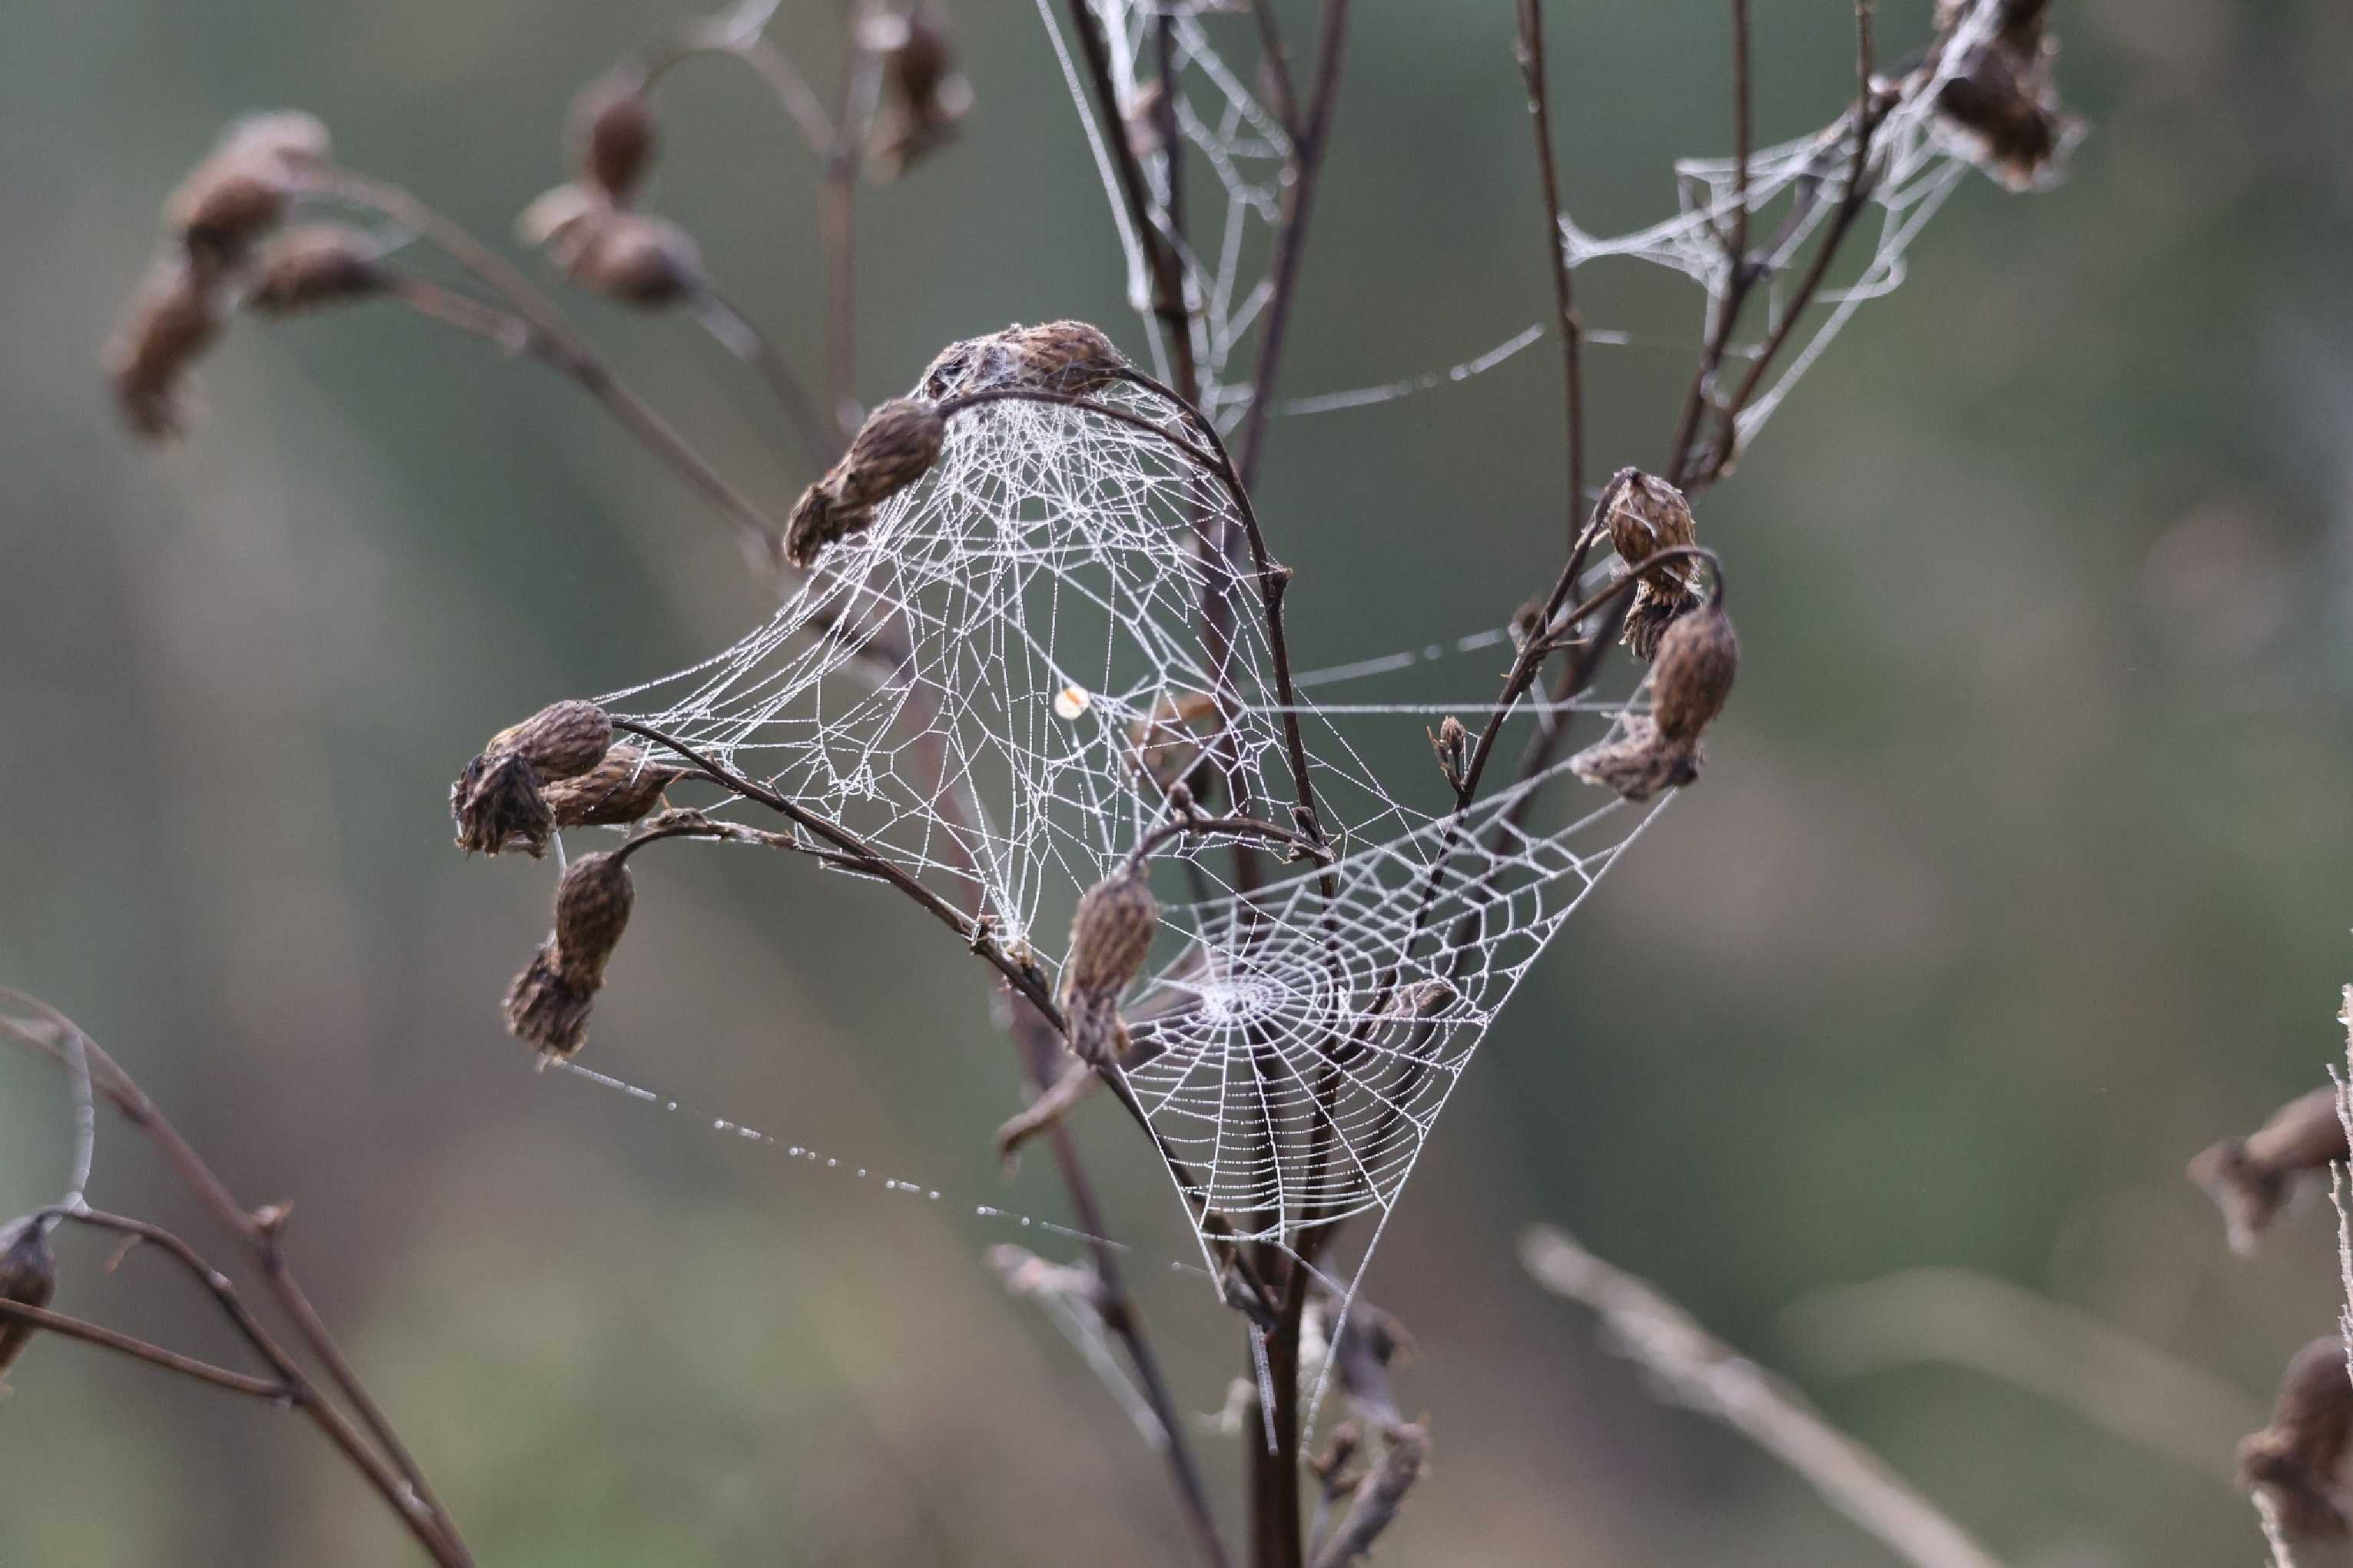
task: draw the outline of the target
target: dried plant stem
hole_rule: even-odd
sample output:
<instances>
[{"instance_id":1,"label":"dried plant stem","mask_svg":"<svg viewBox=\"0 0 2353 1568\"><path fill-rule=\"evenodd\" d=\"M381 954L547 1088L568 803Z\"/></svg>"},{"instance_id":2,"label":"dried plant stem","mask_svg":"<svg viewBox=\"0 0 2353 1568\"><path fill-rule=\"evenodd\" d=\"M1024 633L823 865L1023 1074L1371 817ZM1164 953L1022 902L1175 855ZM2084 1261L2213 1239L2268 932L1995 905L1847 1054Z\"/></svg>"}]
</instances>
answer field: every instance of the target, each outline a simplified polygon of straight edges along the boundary
<instances>
[{"instance_id":1,"label":"dried plant stem","mask_svg":"<svg viewBox=\"0 0 2353 1568\"><path fill-rule=\"evenodd\" d=\"M1565 437L1568 479L1567 523L1572 549L1585 504L1585 452L1582 370L1583 325L1575 307L1572 278L1564 246L1563 217L1550 121L1542 0L1518 0L1518 52L1533 123L1546 223L1546 244L1562 355L1565 389Z\"/></svg>"},{"instance_id":2,"label":"dried plant stem","mask_svg":"<svg viewBox=\"0 0 2353 1568\"><path fill-rule=\"evenodd\" d=\"M248 1212L124 1069L54 1008L21 993L0 988L0 1002L39 1016L47 1034L78 1040L97 1089L132 1126L149 1139L185 1185L247 1251L295 1331L376 1445L373 1451L308 1382L290 1357L262 1349L269 1336L248 1339L290 1380L270 1385L271 1396L290 1398L305 1410L379 1491L430 1555L448 1568L470 1568L472 1559L450 1516L385 1414L364 1387L292 1275L279 1243L283 1214ZM0 1031L62 1062L69 1060L63 1045L15 1021L0 1019ZM231 1313L242 1331L246 1321ZM142 1228L142 1239L158 1239Z\"/></svg>"},{"instance_id":3,"label":"dried plant stem","mask_svg":"<svg viewBox=\"0 0 2353 1568\"><path fill-rule=\"evenodd\" d=\"M842 440L828 426L814 398L781 353L740 309L714 292L705 290L692 303L697 321L715 341L758 373L785 413L805 451L818 468L828 466L840 454Z\"/></svg>"},{"instance_id":4,"label":"dried plant stem","mask_svg":"<svg viewBox=\"0 0 2353 1568\"><path fill-rule=\"evenodd\" d=\"M1613 1347L1644 1365L1683 1401L1746 1436L1804 1479L1833 1507L1917 1568L1999 1568L1998 1561L1870 1451L1830 1425L1798 1392L1715 1338L1654 1287L1588 1253L1565 1234L1550 1226L1536 1226L1522 1238L1523 1263L1541 1286L1599 1312L1610 1331Z\"/></svg>"},{"instance_id":5,"label":"dried plant stem","mask_svg":"<svg viewBox=\"0 0 2353 1568\"><path fill-rule=\"evenodd\" d=\"M684 60L703 55L735 58L757 74L770 89L809 150L822 160L833 144L836 132L827 110L786 52L763 33L743 33L731 15L723 14L686 23L649 47L639 57L648 88Z\"/></svg>"},{"instance_id":6,"label":"dried plant stem","mask_svg":"<svg viewBox=\"0 0 2353 1568\"><path fill-rule=\"evenodd\" d=\"M1254 479L1298 282L1312 202L1323 163L1341 68L1348 20L1349 0L1324 0L1320 22L1314 79L1292 133L1291 177L1283 191L1271 268L1271 287L1253 374L1252 389L1238 445L1240 476L1245 483Z\"/></svg>"},{"instance_id":7,"label":"dried plant stem","mask_svg":"<svg viewBox=\"0 0 2353 1568\"><path fill-rule=\"evenodd\" d=\"M14 1322L104 1348L169 1372L232 1392L275 1402L292 1401L294 1390L279 1381L235 1372L69 1315L0 1299L0 1322Z\"/></svg>"},{"instance_id":8,"label":"dried plant stem","mask_svg":"<svg viewBox=\"0 0 2353 1568\"><path fill-rule=\"evenodd\" d=\"M1694 439L1710 399L1712 389L1751 289L1764 274L1749 254L1748 242L1753 124L1749 8L1747 0L1731 0L1736 173L1736 197L1731 235L1724 237L1726 285L1682 405L1671 443L1666 476L1671 483L1682 485Z\"/></svg>"},{"instance_id":9,"label":"dried plant stem","mask_svg":"<svg viewBox=\"0 0 2353 1568\"><path fill-rule=\"evenodd\" d=\"M845 60L840 112L835 117L833 140L827 153L820 204L820 224L828 284L828 385L836 420L844 437L854 436L863 417L855 385L855 205L861 162L880 97L882 63L878 54L860 40L854 22L861 7L849 7L853 24Z\"/></svg>"},{"instance_id":10,"label":"dried plant stem","mask_svg":"<svg viewBox=\"0 0 2353 1568\"><path fill-rule=\"evenodd\" d=\"M1344 1568L1363 1559L1394 1521L1408 1493L1419 1477L1428 1455L1427 1434L1419 1425L1405 1424L1389 1428L1380 1462L1357 1484L1353 1503L1336 1532L1314 1559L1314 1568Z\"/></svg>"}]
</instances>

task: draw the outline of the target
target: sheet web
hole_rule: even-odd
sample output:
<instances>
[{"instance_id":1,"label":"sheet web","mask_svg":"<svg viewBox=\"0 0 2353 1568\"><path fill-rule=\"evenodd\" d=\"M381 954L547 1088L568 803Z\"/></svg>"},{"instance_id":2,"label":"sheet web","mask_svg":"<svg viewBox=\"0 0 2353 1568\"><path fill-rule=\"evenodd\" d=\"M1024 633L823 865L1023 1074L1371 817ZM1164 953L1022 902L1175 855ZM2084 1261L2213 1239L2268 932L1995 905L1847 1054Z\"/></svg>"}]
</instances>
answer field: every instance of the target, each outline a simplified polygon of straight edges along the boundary
<instances>
[{"instance_id":1,"label":"sheet web","mask_svg":"<svg viewBox=\"0 0 2353 1568\"><path fill-rule=\"evenodd\" d=\"M1111 872L1168 812L1168 789L1181 779L1203 809L1288 824L1296 789L1255 579L1198 542L1242 527L1221 485L1160 436L1081 408L1006 400L957 413L934 472L826 556L767 625L702 665L604 700L858 833L1057 974L1078 893ZM1153 962L1123 1006L1134 1041L1121 1069L1153 1130L1198 1237L1220 1229L1287 1247L1306 1226L1390 1210L1451 1092L1511 988L1648 816L1604 792L1550 773L1456 816L1425 751L1397 794L1366 760L1421 747L1421 722L1381 708L1329 715L1303 696L1294 704L1331 863L1261 861L1263 885L1238 885L1229 836L1216 831L1173 839L1153 860L1164 912ZM1179 410L1124 383L1098 395L1108 406L1173 430ZM1572 806L1540 827L1520 822L1539 783ZM1200 630L1205 594L1223 630ZM1634 705L1607 704L1616 724Z\"/></svg>"}]
</instances>

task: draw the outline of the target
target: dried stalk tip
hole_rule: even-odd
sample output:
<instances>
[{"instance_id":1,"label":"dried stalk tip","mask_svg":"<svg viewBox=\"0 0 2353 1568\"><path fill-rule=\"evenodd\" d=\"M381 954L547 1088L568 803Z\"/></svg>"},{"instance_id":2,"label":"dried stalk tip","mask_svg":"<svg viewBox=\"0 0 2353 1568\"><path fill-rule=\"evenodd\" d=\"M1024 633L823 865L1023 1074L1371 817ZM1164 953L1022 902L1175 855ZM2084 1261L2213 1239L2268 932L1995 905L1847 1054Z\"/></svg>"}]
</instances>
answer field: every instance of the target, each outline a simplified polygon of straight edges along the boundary
<instances>
[{"instance_id":1,"label":"dried stalk tip","mask_svg":"<svg viewBox=\"0 0 2353 1568\"><path fill-rule=\"evenodd\" d=\"M626 204L640 184L649 165L656 141L654 122L641 77L633 72L617 72L587 84L575 98L572 111L572 140L583 180L616 205Z\"/></svg>"},{"instance_id":2,"label":"dried stalk tip","mask_svg":"<svg viewBox=\"0 0 2353 1568\"><path fill-rule=\"evenodd\" d=\"M1460 791L1465 775L1469 744L1467 731L1458 718L1449 714L1435 731L1427 731L1440 771L1450 785Z\"/></svg>"},{"instance_id":3,"label":"dried stalk tip","mask_svg":"<svg viewBox=\"0 0 2353 1568\"><path fill-rule=\"evenodd\" d=\"M807 569L829 544L871 526L874 507L919 481L939 459L945 426L936 406L929 401L903 397L881 404L869 416L847 452L822 479L806 489L788 518L785 553L790 565Z\"/></svg>"},{"instance_id":4,"label":"dried stalk tip","mask_svg":"<svg viewBox=\"0 0 2353 1568\"><path fill-rule=\"evenodd\" d=\"M645 751L625 744L614 744L594 769L576 776L550 782L542 791L556 827L622 826L638 822L665 804L663 795L669 785L686 774L686 769L653 762Z\"/></svg>"},{"instance_id":5,"label":"dried stalk tip","mask_svg":"<svg viewBox=\"0 0 2353 1568\"><path fill-rule=\"evenodd\" d=\"M220 286L206 279L185 258L159 262L130 300L104 356L104 367L124 423L137 437L156 441L183 435L188 421L186 384L189 369L217 338L227 317Z\"/></svg>"},{"instance_id":6,"label":"dried stalk tip","mask_svg":"<svg viewBox=\"0 0 2353 1568\"><path fill-rule=\"evenodd\" d=\"M329 135L321 121L300 111L280 111L245 118L231 125L207 157L190 173L166 201L166 219L192 258L206 266L233 264L249 243L282 218L303 164L323 161L329 153Z\"/></svg>"},{"instance_id":7,"label":"dried stalk tip","mask_svg":"<svg viewBox=\"0 0 2353 1568\"><path fill-rule=\"evenodd\" d=\"M564 1059L575 1055L583 1045L596 986L575 984L561 969L553 940L543 945L512 983L504 999L502 1010L508 1032L543 1053Z\"/></svg>"},{"instance_id":8,"label":"dried stalk tip","mask_svg":"<svg viewBox=\"0 0 2353 1568\"><path fill-rule=\"evenodd\" d=\"M2300 1173L2317 1173L2348 1158L2348 1142L2334 1088L2315 1089L2281 1107L2253 1135L2222 1140L2190 1160L2187 1174L2210 1194L2222 1212L2230 1248L2242 1256L2252 1253L2284 1203L2293 1179Z\"/></svg>"},{"instance_id":9,"label":"dried stalk tip","mask_svg":"<svg viewBox=\"0 0 2353 1568\"><path fill-rule=\"evenodd\" d=\"M2083 123L2061 110L2055 81L2056 40L2046 32L2047 0L2013 0L2003 5L1994 34L1948 64L1952 74L1938 93L1937 110L1945 123L1973 147L1974 160L2014 192L2047 186L2059 176L2066 152L2080 136ZM1970 8L1963 0L1940 0L1936 24L1939 37L1947 39Z\"/></svg>"},{"instance_id":10,"label":"dried stalk tip","mask_svg":"<svg viewBox=\"0 0 2353 1568\"><path fill-rule=\"evenodd\" d=\"M28 1217L0 1230L0 1300L35 1308L46 1308L53 1299L58 1283L55 1258L47 1245L45 1226ZM0 1322L0 1379L22 1355L37 1330L22 1323Z\"/></svg>"},{"instance_id":11,"label":"dried stalk tip","mask_svg":"<svg viewBox=\"0 0 2353 1568\"><path fill-rule=\"evenodd\" d=\"M1016 323L1000 332L952 344L934 358L919 384L923 396L938 401L980 392L1008 389L1043 390L1082 396L1108 385L1128 363L1101 329L1071 319L1028 327Z\"/></svg>"},{"instance_id":12,"label":"dried stalk tip","mask_svg":"<svg viewBox=\"0 0 2353 1568\"><path fill-rule=\"evenodd\" d=\"M2284 1373L2269 1426L2242 1439L2236 1453L2241 1485L2251 1493L2262 1489L2277 1506L2283 1530L2293 1540L2341 1538L2348 1534L2348 1521L2339 1500L2338 1476L2353 1433L2353 1381L2348 1378L2346 1345L2334 1334L2312 1340L2292 1359Z\"/></svg>"},{"instance_id":13,"label":"dried stalk tip","mask_svg":"<svg viewBox=\"0 0 2353 1568\"><path fill-rule=\"evenodd\" d=\"M475 756L450 788L450 809L457 830L456 843L467 852L494 855L517 847L536 858L542 857L554 826L552 812L541 791L536 773L526 760L512 753L492 752Z\"/></svg>"},{"instance_id":14,"label":"dried stalk tip","mask_svg":"<svg viewBox=\"0 0 2353 1568\"><path fill-rule=\"evenodd\" d=\"M1630 570L1636 570L1656 551L1695 543L1695 521L1683 492L1663 480L1629 467L1619 471L1605 489L1600 506L1614 551ZM1694 589L1695 563L1688 558L1679 558L1643 574L1626 616L1622 640L1638 658L1650 660L1667 626L1699 601Z\"/></svg>"},{"instance_id":15,"label":"dried stalk tip","mask_svg":"<svg viewBox=\"0 0 2353 1568\"><path fill-rule=\"evenodd\" d=\"M1089 889L1078 905L1058 998L1066 1014L1068 1047L1082 1061L1097 1067L1124 1058L1129 1047L1128 1030L1116 1013L1119 997L1140 973L1157 924L1158 908L1141 868L1124 868Z\"/></svg>"},{"instance_id":16,"label":"dried stalk tip","mask_svg":"<svg viewBox=\"0 0 2353 1568\"><path fill-rule=\"evenodd\" d=\"M860 27L860 46L880 56L887 100L875 117L869 150L877 179L895 179L926 155L953 139L956 125L971 110L974 97L970 83L957 69L954 45L933 16L921 5L903 16L872 12Z\"/></svg>"},{"instance_id":17,"label":"dried stalk tip","mask_svg":"<svg viewBox=\"0 0 2353 1568\"><path fill-rule=\"evenodd\" d=\"M282 315L367 298L382 292L390 280L376 260L375 242L363 231L344 224L318 222L291 228L266 242L257 257L254 279L244 300L248 308L269 315Z\"/></svg>"}]
</instances>

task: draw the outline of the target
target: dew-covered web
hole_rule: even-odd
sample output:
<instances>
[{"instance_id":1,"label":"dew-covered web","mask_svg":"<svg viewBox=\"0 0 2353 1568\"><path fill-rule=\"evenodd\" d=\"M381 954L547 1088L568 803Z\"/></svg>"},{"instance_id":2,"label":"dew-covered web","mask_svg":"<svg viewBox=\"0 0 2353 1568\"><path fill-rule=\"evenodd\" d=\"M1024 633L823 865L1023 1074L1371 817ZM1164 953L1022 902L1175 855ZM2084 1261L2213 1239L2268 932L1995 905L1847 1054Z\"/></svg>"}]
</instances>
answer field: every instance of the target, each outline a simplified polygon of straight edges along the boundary
<instances>
[{"instance_id":1,"label":"dew-covered web","mask_svg":"<svg viewBox=\"0 0 2353 1568\"><path fill-rule=\"evenodd\" d=\"M705 664L604 700L854 832L1057 974L1077 895L1115 868L1169 811L1168 787L1181 780L1203 809L1288 824L1297 794L1284 719L1297 720L1330 863L1255 855L1256 886L1242 882L1232 837L1216 831L1176 839L1153 858L1162 930L1147 974L1123 1002L1134 1044L1119 1068L1151 1129L1196 1233L1293 1245L1305 1226L1390 1211L1486 1026L1561 923L1649 816L1554 770L1455 816L1416 718L1378 703L1329 714L1303 695L1285 712L1253 572L1194 542L1242 528L1230 495L1162 436L1079 407L1010 400L967 408L951 418L941 462L919 486L885 506L871 529L835 545L767 625ZM1124 382L1096 395L1105 405L1172 430L1181 412L1156 394ZM1558 797L1538 817L1531 792L1548 783ZM1221 631L1201 630L1205 597ZM1619 725L1630 703L1599 705Z\"/></svg>"}]
</instances>

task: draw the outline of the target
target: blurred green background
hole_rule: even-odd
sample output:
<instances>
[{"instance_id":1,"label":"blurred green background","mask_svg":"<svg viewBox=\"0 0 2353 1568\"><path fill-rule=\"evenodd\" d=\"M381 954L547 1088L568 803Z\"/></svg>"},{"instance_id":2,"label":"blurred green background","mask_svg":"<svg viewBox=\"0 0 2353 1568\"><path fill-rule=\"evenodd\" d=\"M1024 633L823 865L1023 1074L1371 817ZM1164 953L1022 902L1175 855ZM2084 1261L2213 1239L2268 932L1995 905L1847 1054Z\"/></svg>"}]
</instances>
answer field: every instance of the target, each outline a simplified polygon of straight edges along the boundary
<instances>
[{"instance_id":1,"label":"blurred green background","mask_svg":"<svg viewBox=\"0 0 2353 1568\"><path fill-rule=\"evenodd\" d=\"M116 431L94 356L155 239L156 203L231 115L288 103L327 117L345 161L410 184L485 235L561 173L557 128L573 89L679 12L651 0L15 6L0 57L0 977L71 1012L143 1079L248 1200L294 1199L297 1263L491 1564L1181 1563L1161 1470L1060 1336L987 1272L975 1203L1061 1217L1045 1163L1000 1177L987 1136L1020 1097L976 973L893 900L750 858L681 852L654 868L597 1016L591 1062L722 1115L948 1192L921 1207L527 1064L494 1006L544 927L550 868L449 848L445 785L486 732L551 699L646 679L728 643L764 612L723 533L568 386L381 310L236 331L207 367L203 427L160 455ZM2068 103L2095 123L2061 190L2016 198L1973 176L1915 250L1907 289L1862 313L1701 517L1738 570L1746 665L1706 777L1630 853L1525 984L1442 1123L1366 1285L1421 1342L1403 1397L1432 1422L1436 1458L1382 1560L1437 1563L1881 1563L1881 1551L1739 1441L1666 1405L1515 1265L1521 1226L1556 1221L1782 1369L2010 1562L2071 1568L2254 1560L2253 1517L2226 1482L2234 1426L2202 1409L2159 1415L2194 1465L2111 1435L2054 1400L1945 1366L1844 1378L1806 1355L1785 1309L1822 1289L1928 1263L1977 1268L2089 1312L2263 1402L2284 1357L2337 1310L2326 1205L2300 1205L2253 1261L2232 1260L2182 1161L2320 1079L2353 949L2348 941L2353 356L2343 261L2353 243L2353 13L2331 0L2073 0L2055 8ZM1543 316L1548 283L1505 3L1361 5L1284 389L1314 393L1453 363ZM1458 387L1273 426L1259 504L1297 584L1302 661L1325 664L1495 624L1554 569L1561 530L1556 363L1547 346ZM74 1346L40 1343L0 1405L0 1563L401 1563L409 1546L301 1423ZM904 385L940 343L1015 320L1089 316L1136 348L1108 216L1034 8L967 0L952 9L979 103L960 144L861 204L860 385L870 398ZM1566 195L1588 229L1627 228L1666 209L1669 157L1728 146L1721 5L1552 6ZM708 61L669 84L655 205L691 224L727 287L809 367L821 339L811 167L753 80ZM745 373L685 329L583 301L578 313L656 400L775 505L808 477ZM1778 140L1830 120L1847 89L1850 6L1758 7L1759 131ZM74 1244L62 1307L226 1357L235 1349L166 1268ZM1592 353L1595 468L1659 463L1685 359L1608 347ZM0 1212L47 1200L65 1160L61 1084L40 1066L0 1058ZM1213 1410L1240 1359L1232 1323L1196 1281L1140 1268L1187 1408ZM1082 1120L1123 1234L1153 1260L1187 1247L1164 1177L1101 1105ZM155 1161L110 1121L94 1197L198 1228ZM823 62L832 7L789 4L777 36ZM1926 0L1883 0L1891 55L1925 35ZM1238 1500L1235 1441L1201 1436L1225 1505Z\"/></svg>"}]
</instances>

